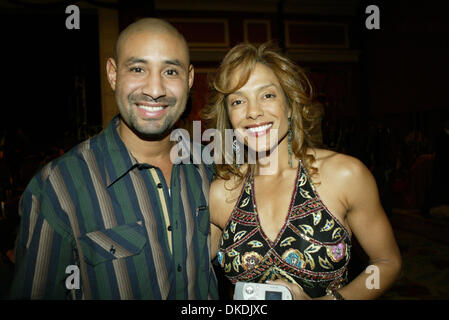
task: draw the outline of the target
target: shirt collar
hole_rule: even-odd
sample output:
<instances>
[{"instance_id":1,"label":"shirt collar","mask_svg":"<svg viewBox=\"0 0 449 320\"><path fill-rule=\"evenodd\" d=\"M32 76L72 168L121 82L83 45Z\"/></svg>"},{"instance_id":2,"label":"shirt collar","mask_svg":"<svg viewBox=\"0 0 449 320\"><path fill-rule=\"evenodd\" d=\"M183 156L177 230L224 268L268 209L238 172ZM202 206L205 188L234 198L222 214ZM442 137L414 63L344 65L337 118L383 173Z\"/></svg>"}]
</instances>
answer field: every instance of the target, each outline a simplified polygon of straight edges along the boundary
<instances>
[{"instance_id":1,"label":"shirt collar","mask_svg":"<svg viewBox=\"0 0 449 320\"><path fill-rule=\"evenodd\" d=\"M138 162L132 155L126 147L119 135L117 129L120 123L120 118L117 114L107 126L104 132L106 144L106 151L104 155L105 159L105 165L107 170L106 183L108 187L124 175L133 168L138 165Z\"/></svg>"},{"instance_id":2,"label":"shirt collar","mask_svg":"<svg viewBox=\"0 0 449 320\"><path fill-rule=\"evenodd\" d=\"M118 133L117 129L120 123L120 119L119 115L116 115L107 126L104 132L106 143L105 164L107 173L106 178L106 183L107 187L111 186L115 182L136 167L143 168L148 168L155 167L150 164L140 163L134 158L123 142ZM176 146L184 148L184 149L180 157L179 156L173 165L181 165L192 164L199 169L198 165L201 161L201 156L202 148L201 144L192 143L186 130L175 130L176 134L172 137L176 138L178 142Z\"/></svg>"}]
</instances>

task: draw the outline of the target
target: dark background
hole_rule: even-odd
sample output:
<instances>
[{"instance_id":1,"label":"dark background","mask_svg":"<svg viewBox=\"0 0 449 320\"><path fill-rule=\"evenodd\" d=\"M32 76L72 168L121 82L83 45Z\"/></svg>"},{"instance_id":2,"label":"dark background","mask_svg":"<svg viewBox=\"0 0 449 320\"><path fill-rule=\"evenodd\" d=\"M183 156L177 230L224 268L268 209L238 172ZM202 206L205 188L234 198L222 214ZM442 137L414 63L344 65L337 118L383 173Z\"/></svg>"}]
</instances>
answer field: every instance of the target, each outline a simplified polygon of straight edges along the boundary
<instances>
[{"instance_id":1,"label":"dark background","mask_svg":"<svg viewBox=\"0 0 449 320\"><path fill-rule=\"evenodd\" d=\"M65 12L65 6L59 7L26 6L22 9L11 9L0 12L0 28L2 43L1 55L3 80L1 85L2 103L1 129L12 135L19 127L30 140L30 145L39 151L45 145L51 145L56 142L62 146L63 141L58 141L69 132L75 132L84 123L101 125L101 115L97 20L95 13L82 12L82 27L78 30L69 30L65 28L65 21L68 16Z\"/></svg>"}]
</instances>

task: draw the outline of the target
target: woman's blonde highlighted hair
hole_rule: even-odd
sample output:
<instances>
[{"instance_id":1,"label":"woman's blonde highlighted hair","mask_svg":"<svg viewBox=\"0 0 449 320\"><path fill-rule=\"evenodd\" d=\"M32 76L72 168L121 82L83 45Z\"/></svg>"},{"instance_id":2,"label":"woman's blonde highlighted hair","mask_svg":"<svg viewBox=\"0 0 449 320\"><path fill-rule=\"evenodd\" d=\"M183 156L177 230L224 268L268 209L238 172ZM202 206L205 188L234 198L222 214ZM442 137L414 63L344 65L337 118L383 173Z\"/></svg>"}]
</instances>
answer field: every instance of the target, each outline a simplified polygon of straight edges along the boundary
<instances>
[{"instance_id":1,"label":"woman's blonde highlighted hair","mask_svg":"<svg viewBox=\"0 0 449 320\"><path fill-rule=\"evenodd\" d=\"M272 43L265 43L257 47L251 44L244 43L236 46L228 52L210 83L210 90L207 104L201 111L201 118L205 121L208 128L216 128L224 138L226 129L232 129L227 111L226 96L238 90L246 84L257 63L263 64L271 69L277 77L285 95L288 106L291 110L292 151L297 158L302 159L308 171L312 174L316 173L317 169L311 166L315 159L313 155L306 154L307 148L315 146L311 132L318 122L321 115L313 106L313 88L304 71L289 59L281 54L276 46ZM227 180L233 175L243 178L254 167L248 166L247 172L242 172L236 164L226 164L224 160L216 166L218 177ZM239 75L239 79L235 86L231 87L231 80L237 71ZM221 154L225 156L225 147L223 143L223 149Z\"/></svg>"}]
</instances>

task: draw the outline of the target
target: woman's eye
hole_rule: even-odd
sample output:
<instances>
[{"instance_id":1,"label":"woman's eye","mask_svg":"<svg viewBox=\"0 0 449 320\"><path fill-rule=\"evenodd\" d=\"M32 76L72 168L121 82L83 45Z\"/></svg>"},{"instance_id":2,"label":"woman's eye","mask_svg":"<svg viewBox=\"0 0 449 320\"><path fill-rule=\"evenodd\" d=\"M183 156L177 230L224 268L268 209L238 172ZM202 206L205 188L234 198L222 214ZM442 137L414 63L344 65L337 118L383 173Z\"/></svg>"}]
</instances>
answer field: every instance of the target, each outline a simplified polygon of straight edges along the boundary
<instances>
[{"instance_id":1,"label":"woman's eye","mask_svg":"<svg viewBox=\"0 0 449 320\"><path fill-rule=\"evenodd\" d=\"M268 93L263 96L268 99L276 97L275 96L275 95L271 93Z\"/></svg>"},{"instance_id":2,"label":"woman's eye","mask_svg":"<svg viewBox=\"0 0 449 320\"><path fill-rule=\"evenodd\" d=\"M232 100L231 106L235 106L241 104L242 102L242 100L234 100L233 102Z\"/></svg>"}]
</instances>

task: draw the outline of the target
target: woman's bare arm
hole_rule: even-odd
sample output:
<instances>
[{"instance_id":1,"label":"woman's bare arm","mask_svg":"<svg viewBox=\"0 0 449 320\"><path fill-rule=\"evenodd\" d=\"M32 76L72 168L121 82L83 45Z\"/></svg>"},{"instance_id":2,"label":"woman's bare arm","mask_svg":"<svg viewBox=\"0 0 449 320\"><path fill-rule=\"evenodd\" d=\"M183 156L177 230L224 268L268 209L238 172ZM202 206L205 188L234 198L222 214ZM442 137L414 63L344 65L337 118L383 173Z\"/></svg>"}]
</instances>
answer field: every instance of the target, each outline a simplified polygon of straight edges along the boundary
<instances>
[{"instance_id":1,"label":"woman's bare arm","mask_svg":"<svg viewBox=\"0 0 449 320\"><path fill-rule=\"evenodd\" d=\"M395 239L391 225L381 205L375 179L367 168L357 159L345 156L345 162L344 169L336 168L340 178L344 200L348 206L347 220L353 233L369 258L369 266L350 283L338 291L345 299L375 299L382 295L393 283L397 278L400 272L402 263L400 252Z\"/></svg>"}]
</instances>

